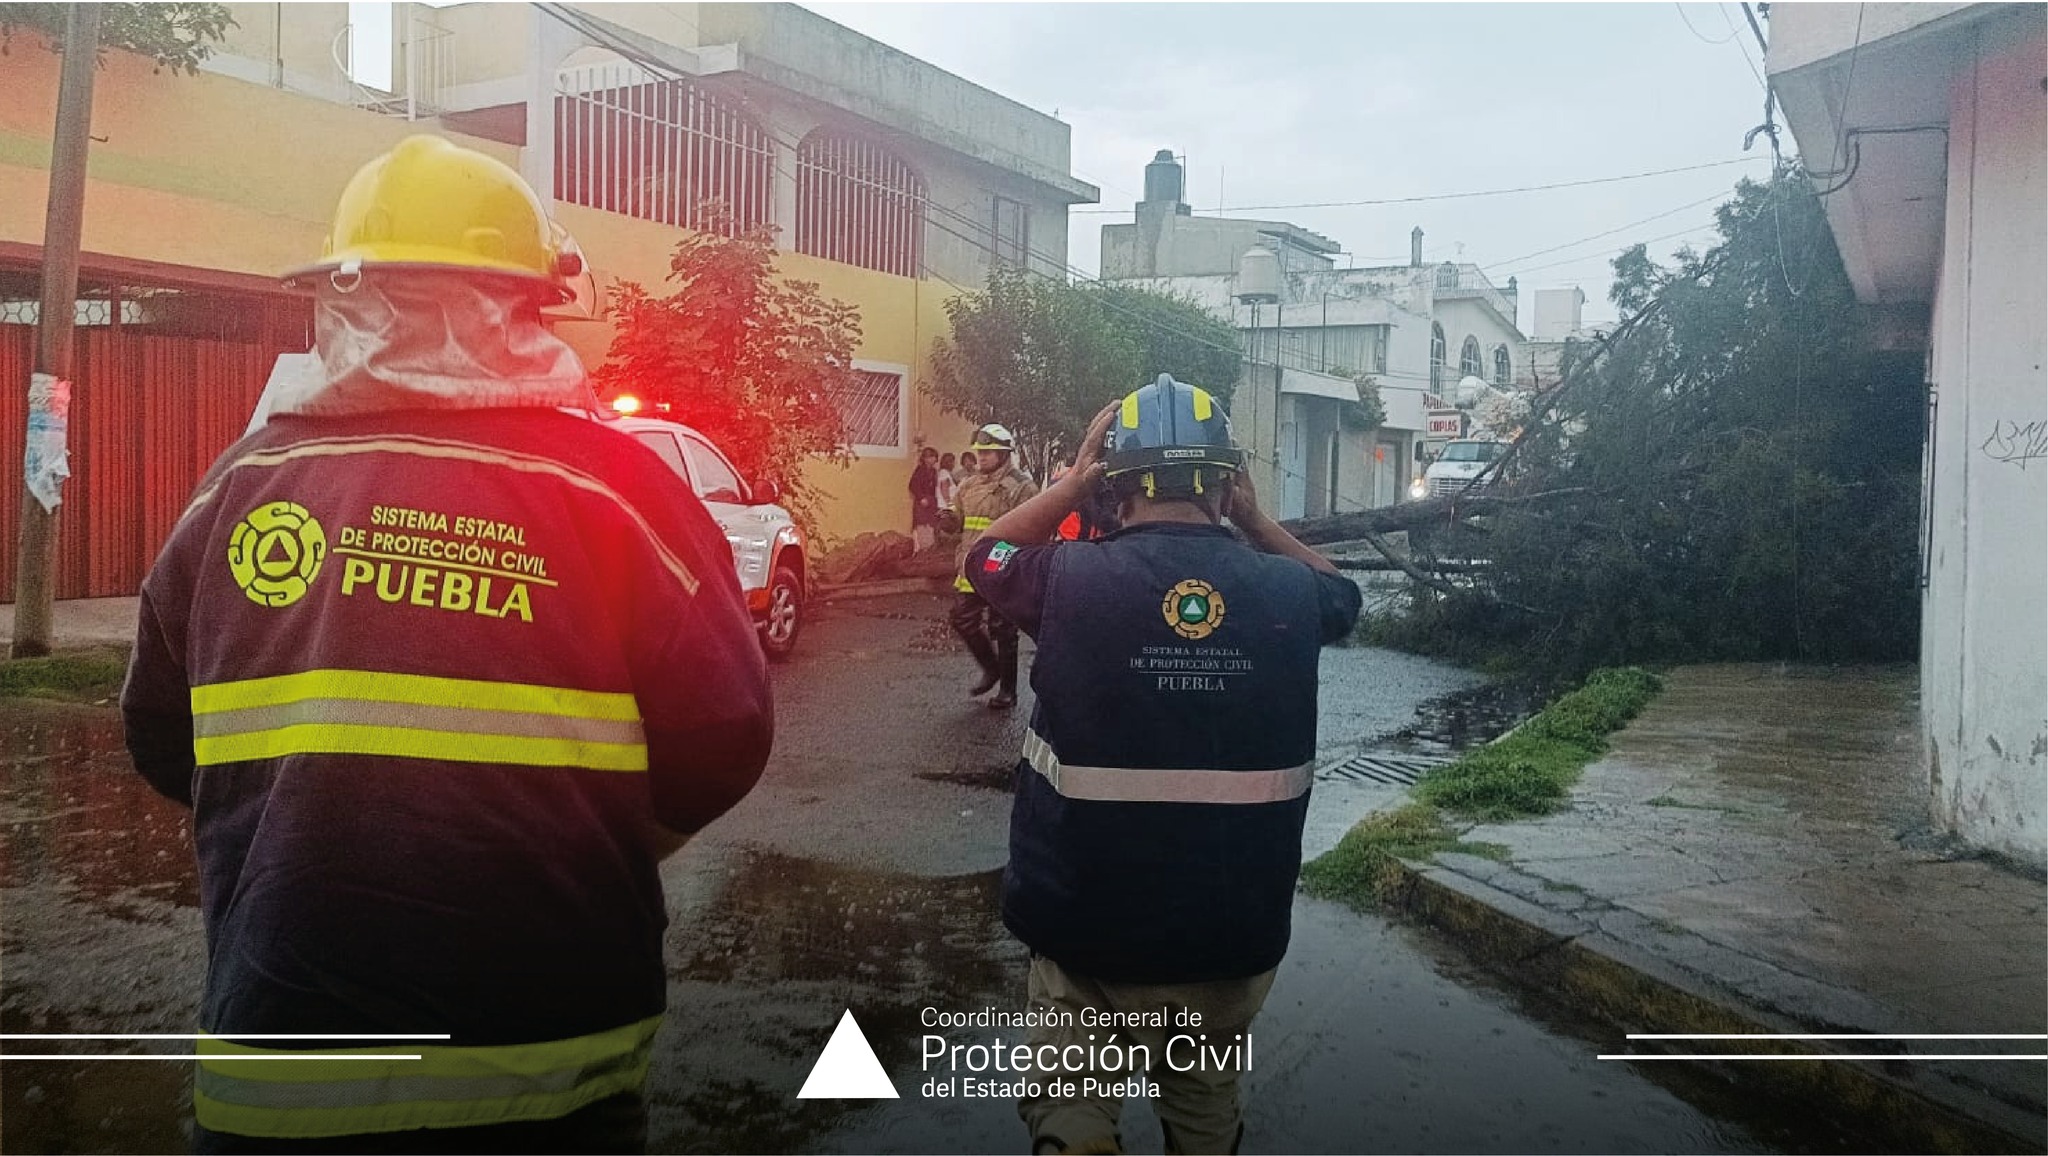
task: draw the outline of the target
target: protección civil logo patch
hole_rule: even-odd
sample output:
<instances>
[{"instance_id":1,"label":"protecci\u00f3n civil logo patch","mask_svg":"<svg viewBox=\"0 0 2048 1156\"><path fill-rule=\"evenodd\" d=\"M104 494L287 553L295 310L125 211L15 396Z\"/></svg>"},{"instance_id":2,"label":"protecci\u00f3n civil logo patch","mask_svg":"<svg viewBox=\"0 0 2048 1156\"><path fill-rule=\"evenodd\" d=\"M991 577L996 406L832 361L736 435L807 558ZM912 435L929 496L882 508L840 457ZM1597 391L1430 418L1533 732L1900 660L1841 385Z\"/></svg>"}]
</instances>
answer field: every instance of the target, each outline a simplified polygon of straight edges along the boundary
<instances>
[{"instance_id":1,"label":"protecci\u00f3n civil logo patch","mask_svg":"<svg viewBox=\"0 0 2048 1156\"><path fill-rule=\"evenodd\" d=\"M327 553L327 541L319 521L304 507L288 501L275 501L256 508L234 527L226 554L232 577L250 600L266 607L285 607L303 598L318 575Z\"/></svg>"},{"instance_id":2,"label":"protecci\u00f3n civil logo patch","mask_svg":"<svg viewBox=\"0 0 2048 1156\"><path fill-rule=\"evenodd\" d=\"M1221 624L1227 611L1222 593L1210 584L1198 579L1187 579L1178 583L1167 592L1162 604L1162 612L1166 622L1184 639L1197 640L1209 637Z\"/></svg>"}]
</instances>

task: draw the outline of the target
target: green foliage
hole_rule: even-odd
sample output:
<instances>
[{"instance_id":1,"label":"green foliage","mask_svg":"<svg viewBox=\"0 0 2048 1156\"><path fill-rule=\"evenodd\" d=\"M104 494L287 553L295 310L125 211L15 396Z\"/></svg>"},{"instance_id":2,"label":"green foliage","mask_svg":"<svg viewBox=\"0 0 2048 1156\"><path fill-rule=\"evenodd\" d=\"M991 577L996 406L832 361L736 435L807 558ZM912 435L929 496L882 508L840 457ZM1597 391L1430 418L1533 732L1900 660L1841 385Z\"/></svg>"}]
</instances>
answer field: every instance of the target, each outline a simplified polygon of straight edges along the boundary
<instances>
[{"instance_id":1,"label":"green foliage","mask_svg":"<svg viewBox=\"0 0 2048 1156\"><path fill-rule=\"evenodd\" d=\"M1917 528L1924 393L1919 355L1875 351L1817 202L1803 177L1784 173L1766 185L1744 181L1718 213L1721 241L1704 253L1682 252L1669 270L1650 261L1640 245L1616 260L1615 301L1625 313L1650 312L1612 339L1607 356L1590 362L1586 346L1569 351L1576 369L1548 417L1533 424L1509 490L1574 490L1574 496L1508 509L1486 520L1469 555L1491 562L1484 583L1422 598L1426 632L1482 651L1521 650L1534 670L1567 674L1597 666L1649 660L1884 660L1910 657L1917 647Z\"/></svg>"},{"instance_id":2,"label":"green foliage","mask_svg":"<svg viewBox=\"0 0 2048 1156\"><path fill-rule=\"evenodd\" d=\"M158 68L195 75L199 64L211 55L211 43L223 41L227 27L238 26L225 5L214 3L100 3L100 49L115 48L137 53L153 59ZM68 5L55 3L0 3L0 56L11 52L13 33L21 27L43 33L54 50L61 52Z\"/></svg>"},{"instance_id":3,"label":"green foliage","mask_svg":"<svg viewBox=\"0 0 2048 1156\"><path fill-rule=\"evenodd\" d=\"M817 283L779 278L774 267L773 226L761 226L727 235L720 223L678 241L670 265L675 291L658 297L636 283L622 283L613 304L619 322L606 361L592 376L601 395L632 393L648 405L645 411L688 424L709 436L750 481L773 481L782 487L784 503L807 528L814 525L818 491L804 480L802 465L813 457L843 464L853 459L838 401L858 383L851 364L861 336L857 309L821 294Z\"/></svg>"},{"instance_id":4,"label":"green foliage","mask_svg":"<svg viewBox=\"0 0 2048 1156\"><path fill-rule=\"evenodd\" d=\"M954 297L945 303L952 333L935 341L928 390L941 406L976 423L999 421L1017 434L1025 461L1044 464L1055 442L1075 440L1099 408L1137 386L1143 351L1085 291L1000 264L981 291Z\"/></svg>"},{"instance_id":5,"label":"green foliage","mask_svg":"<svg viewBox=\"0 0 2048 1156\"><path fill-rule=\"evenodd\" d=\"M1598 670L1577 690L1562 696L1503 739L1469 753L1456 762L1427 773L1415 789L1415 800L1397 809L1373 814L1352 828L1333 849L1302 867L1301 888L1310 895L1340 900L1367 910L1398 899L1402 875L1397 859L1426 860L1447 851L1499 858L1504 852L1498 845L1466 842L1446 820L1446 813L1481 821L1499 821L1549 813L1560 806L1585 765L1606 749L1606 736L1632 719L1663 686L1658 676L1638 668Z\"/></svg>"},{"instance_id":6,"label":"green foliage","mask_svg":"<svg viewBox=\"0 0 2048 1156\"><path fill-rule=\"evenodd\" d=\"M52 698L76 701L98 701L116 696L125 676L127 652L117 648L97 648L34 658L0 661L0 697L27 697Z\"/></svg>"},{"instance_id":7,"label":"green foliage","mask_svg":"<svg viewBox=\"0 0 2048 1156\"><path fill-rule=\"evenodd\" d=\"M1333 370L1333 374L1340 376L1352 376L1358 387L1360 401L1340 403L1340 419L1346 427L1359 430L1371 430L1382 426L1386 419L1386 411L1377 379L1369 374L1346 375L1343 371Z\"/></svg>"},{"instance_id":8,"label":"green foliage","mask_svg":"<svg viewBox=\"0 0 2048 1156\"><path fill-rule=\"evenodd\" d=\"M1428 859L1440 852L1461 848L1461 843L1434 806L1413 802L1397 809L1375 813L1354 826L1333 849L1303 866L1300 878L1301 889L1312 896L1344 902L1366 911L1394 901L1402 878L1397 859Z\"/></svg>"},{"instance_id":9,"label":"green foliage","mask_svg":"<svg viewBox=\"0 0 2048 1156\"><path fill-rule=\"evenodd\" d=\"M1139 380L1124 388L1125 393L1164 372L1177 380L1199 385L1228 406L1241 373L1240 335L1227 323L1215 317L1188 295L1167 293L1133 287L1093 283L1078 290L1098 300L1113 327L1124 332L1140 348Z\"/></svg>"},{"instance_id":10,"label":"green foliage","mask_svg":"<svg viewBox=\"0 0 2048 1156\"><path fill-rule=\"evenodd\" d=\"M935 343L929 391L941 406L974 422L1000 421L1017 433L1025 460L1043 464L1057 445L1071 446L1097 410L1162 373L1202 386L1227 405L1240 372L1236 332L1188 299L1129 287L1096 284L1076 286L998 265L982 290L946 302L952 332Z\"/></svg>"},{"instance_id":11,"label":"green foliage","mask_svg":"<svg viewBox=\"0 0 2048 1156\"><path fill-rule=\"evenodd\" d=\"M1606 736L1626 724L1661 688L1661 679L1639 668L1596 671L1582 687L1558 699L1501 740L1471 752L1454 763L1427 773L1416 788L1416 798L1460 815L1488 822L1549 813L1560 806L1585 765L1607 750Z\"/></svg>"}]
</instances>

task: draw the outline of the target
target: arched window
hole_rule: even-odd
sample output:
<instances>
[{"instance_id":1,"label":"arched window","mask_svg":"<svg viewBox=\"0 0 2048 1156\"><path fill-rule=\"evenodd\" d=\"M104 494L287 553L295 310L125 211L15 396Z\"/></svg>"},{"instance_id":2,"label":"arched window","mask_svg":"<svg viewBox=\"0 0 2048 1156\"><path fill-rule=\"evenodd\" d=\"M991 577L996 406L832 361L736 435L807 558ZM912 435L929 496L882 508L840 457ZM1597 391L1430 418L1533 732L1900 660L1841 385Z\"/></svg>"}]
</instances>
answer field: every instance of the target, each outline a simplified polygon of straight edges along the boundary
<instances>
[{"instance_id":1,"label":"arched window","mask_svg":"<svg viewBox=\"0 0 2048 1156\"><path fill-rule=\"evenodd\" d=\"M722 231L738 231L768 222L770 215L772 152L768 134L733 108L687 81L661 78L630 62L612 59L561 69L555 102L555 196L560 200L658 223L696 230L718 226L717 207L726 213Z\"/></svg>"},{"instance_id":2,"label":"arched window","mask_svg":"<svg viewBox=\"0 0 2048 1156\"><path fill-rule=\"evenodd\" d=\"M1512 380L1511 356L1506 344L1496 346L1494 353L1494 384L1503 387L1510 385Z\"/></svg>"},{"instance_id":3,"label":"arched window","mask_svg":"<svg viewBox=\"0 0 2048 1156\"><path fill-rule=\"evenodd\" d=\"M1461 379L1466 376L1476 376L1485 378L1480 345L1475 336L1468 335L1462 344L1459 375Z\"/></svg>"},{"instance_id":4,"label":"arched window","mask_svg":"<svg viewBox=\"0 0 2048 1156\"><path fill-rule=\"evenodd\" d=\"M1432 323L1430 354L1430 387L1433 392L1441 392L1443 375L1447 354L1447 347L1445 335L1441 325Z\"/></svg>"},{"instance_id":5,"label":"arched window","mask_svg":"<svg viewBox=\"0 0 2048 1156\"><path fill-rule=\"evenodd\" d=\"M901 159L869 141L820 129L805 137L797 151L797 213L796 248L800 252L856 266L908 277L917 277L922 256L924 188L921 178Z\"/></svg>"}]
</instances>

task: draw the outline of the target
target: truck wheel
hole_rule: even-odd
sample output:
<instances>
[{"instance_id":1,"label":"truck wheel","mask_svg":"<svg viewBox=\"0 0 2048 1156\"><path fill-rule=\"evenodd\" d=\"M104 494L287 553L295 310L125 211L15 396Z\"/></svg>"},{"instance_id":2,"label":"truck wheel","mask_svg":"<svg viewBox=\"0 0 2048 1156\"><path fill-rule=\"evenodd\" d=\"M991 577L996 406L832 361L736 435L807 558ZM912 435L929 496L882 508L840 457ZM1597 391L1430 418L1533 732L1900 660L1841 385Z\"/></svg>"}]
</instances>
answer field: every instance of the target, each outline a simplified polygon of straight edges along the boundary
<instances>
[{"instance_id":1,"label":"truck wheel","mask_svg":"<svg viewBox=\"0 0 2048 1156\"><path fill-rule=\"evenodd\" d=\"M777 565L770 587L766 614L760 628L764 650L771 660L784 661L792 654L802 623L803 587L798 574L789 567Z\"/></svg>"}]
</instances>

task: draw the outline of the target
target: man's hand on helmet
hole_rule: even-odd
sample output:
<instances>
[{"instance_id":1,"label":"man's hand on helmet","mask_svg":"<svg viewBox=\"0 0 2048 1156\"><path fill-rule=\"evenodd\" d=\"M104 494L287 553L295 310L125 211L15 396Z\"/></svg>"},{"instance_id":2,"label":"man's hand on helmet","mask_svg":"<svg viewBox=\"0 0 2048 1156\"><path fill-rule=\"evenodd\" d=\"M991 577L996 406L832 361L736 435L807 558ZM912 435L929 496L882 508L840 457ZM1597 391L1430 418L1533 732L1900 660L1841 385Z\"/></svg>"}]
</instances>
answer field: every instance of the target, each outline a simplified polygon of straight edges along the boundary
<instances>
[{"instance_id":1,"label":"man's hand on helmet","mask_svg":"<svg viewBox=\"0 0 2048 1156\"><path fill-rule=\"evenodd\" d=\"M1095 415L1081 441L1070 477L1079 478L1079 483L1092 487L1101 477L1105 469L1104 462L1107 451L1106 444L1109 428L1116 418L1121 402L1112 402L1105 406Z\"/></svg>"}]
</instances>

